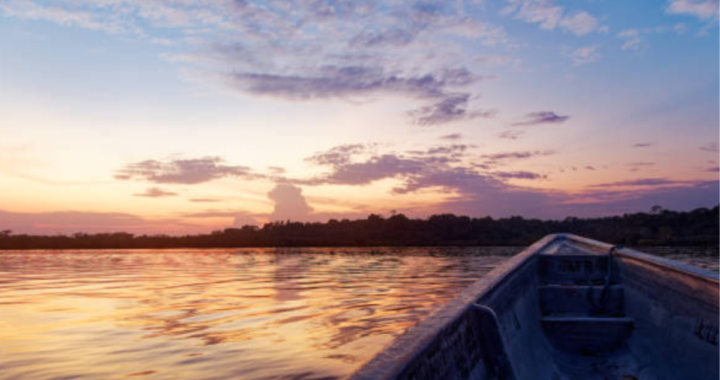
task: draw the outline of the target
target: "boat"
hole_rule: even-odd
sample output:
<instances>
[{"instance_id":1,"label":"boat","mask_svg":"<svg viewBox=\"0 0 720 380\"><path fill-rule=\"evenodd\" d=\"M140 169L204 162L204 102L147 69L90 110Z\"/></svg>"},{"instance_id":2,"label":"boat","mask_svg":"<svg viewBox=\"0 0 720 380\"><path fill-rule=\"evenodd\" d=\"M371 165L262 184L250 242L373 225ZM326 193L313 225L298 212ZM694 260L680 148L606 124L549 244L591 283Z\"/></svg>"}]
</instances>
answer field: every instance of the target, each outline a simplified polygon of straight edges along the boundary
<instances>
[{"instance_id":1,"label":"boat","mask_svg":"<svg viewBox=\"0 0 720 380\"><path fill-rule=\"evenodd\" d=\"M352 375L350 380L441 380L446 379L499 380L715 380L719 379L718 324L718 277L717 273L571 234L554 234L545 237L498 267L402 335Z\"/></svg>"}]
</instances>

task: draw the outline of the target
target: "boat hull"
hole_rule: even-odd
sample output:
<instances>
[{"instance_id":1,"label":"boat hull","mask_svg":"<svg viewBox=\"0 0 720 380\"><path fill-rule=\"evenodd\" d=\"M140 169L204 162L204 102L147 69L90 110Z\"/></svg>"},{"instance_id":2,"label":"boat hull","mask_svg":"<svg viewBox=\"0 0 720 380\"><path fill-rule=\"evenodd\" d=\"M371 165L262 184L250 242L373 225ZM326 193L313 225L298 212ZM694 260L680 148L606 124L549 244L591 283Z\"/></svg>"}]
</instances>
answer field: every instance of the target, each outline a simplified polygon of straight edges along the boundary
<instances>
[{"instance_id":1,"label":"boat hull","mask_svg":"<svg viewBox=\"0 0 720 380\"><path fill-rule=\"evenodd\" d=\"M441 379L576 380L718 380L718 279L716 274L603 243L568 234L549 235L522 252L464 291L438 311L407 332L352 376L352 380L379 379L437 380Z\"/></svg>"}]
</instances>

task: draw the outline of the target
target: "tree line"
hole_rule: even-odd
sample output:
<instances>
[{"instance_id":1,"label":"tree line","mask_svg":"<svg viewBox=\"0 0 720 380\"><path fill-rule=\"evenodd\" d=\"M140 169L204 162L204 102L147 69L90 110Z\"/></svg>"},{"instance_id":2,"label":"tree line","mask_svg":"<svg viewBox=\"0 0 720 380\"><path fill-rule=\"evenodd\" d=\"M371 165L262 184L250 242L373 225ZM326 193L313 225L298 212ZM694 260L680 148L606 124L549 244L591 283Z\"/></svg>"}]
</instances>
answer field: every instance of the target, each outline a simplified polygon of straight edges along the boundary
<instances>
[{"instance_id":1,"label":"tree line","mask_svg":"<svg viewBox=\"0 0 720 380\"><path fill-rule=\"evenodd\" d=\"M599 240L629 246L718 246L719 235L718 206L711 209L701 208L686 212L663 210L657 206L649 213L635 213L618 216L595 218L568 217L562 220L527 219L519 216L495 219L490 217L475 218L450 214L433 215L425 219L412 219L400 213L388 217L372 214L365 219L351 220L330 220L325 223L307 223L287 221L268 223L261 227L249 226L214 231L210 233L178 236L162 235L135 235L123 232L111 233L77 233L70 235L40 235L14 234L11 230L0 231L0 249L75 249L134 248L219 248L242 247L359 246L515 246L528 245L551 233L569 232Z\"/></svg>"}]
</instances>

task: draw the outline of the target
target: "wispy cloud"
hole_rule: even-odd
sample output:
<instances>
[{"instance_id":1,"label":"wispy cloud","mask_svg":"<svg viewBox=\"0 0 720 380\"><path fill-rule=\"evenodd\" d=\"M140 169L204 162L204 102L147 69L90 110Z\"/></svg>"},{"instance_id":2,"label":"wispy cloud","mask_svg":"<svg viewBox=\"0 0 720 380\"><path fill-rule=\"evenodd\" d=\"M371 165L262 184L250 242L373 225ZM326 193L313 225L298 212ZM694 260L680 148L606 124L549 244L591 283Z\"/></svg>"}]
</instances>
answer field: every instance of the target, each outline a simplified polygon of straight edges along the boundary
<instances>
[{"instance_id":1,"label":"wispy cloud","mask_svg":"<svg viewBox=\"0 0 720 380\"><path fill-rule=\"evenodd\" d=\"M642 170L642 169L652 167L656 165L654 162L631 162L626 164L628 165L626 166L630 167L630 171L635 172Z\"/></svg>"},{"instance_id":2,"label":"wispy cloud","mask_svg":"<svg viewBox=\"0 0 720 380\"><path fill-rule=\"evenodd\" d=\"M618 33L617 36L624 41L621 47L622 50L638 50L641 48L643 41L641 37L641 33L636 29L627 29L629 30L624 30Z\"/></svg>"},{"instance_id":3,"label":"wispy cloud","mask_svg":"<svg viewBox=\"0 0 720 380\"><path fill-rule=\"evenodd\" d=\"M292 100L305 100L337 97L360 96L381 92L409 95L421 99L434 99L458 96L446 94L446 88L454 86L465 86L475 82L480 79L465 69L443 70L439 72L420 76L403 77L396 74L386 72L380 67L354 66L326 66L321 68L313 75L285 75L246 73L236 73L231 75L229 79L232 86L243 91L260 95L266 95L275 96Z\"/></svg>"},{"instance_id":4,"label":"wispy cloud","mask_svg":"<svg viewBox=\"0 0 720 380\"><path fill-rule=\"evenodd\" d=\"M718 0L671 0L666 8L666 12L670 14L681 14L694 16L704 20L714 18L718 18L718 12L719 4Z\"/></svg>"},{"instance_id":5,"label":"wispy cloud","mask_svg":"<svg viewBox=\"0 0 720 380\"><path fill-rule=\"evenodd\" d=\"M490 164L494 164L502 162L514 161L546 156L554 155L556 153L551 150L547 150L543 151L527 151L509 152L481 155L485 162Z\"/></svg>"},{"instance_id":6,"label":"wispy cloud","mask_svg":"<svg viewBox=\"0 0 720 380\"><path fill-rule=\"evenodd\" d=\"M698 181L686 181L674 180L666 178L641 178L641 179L618 181L600 184L593 185L593 187L646 187L669 186L684 186L692 184L698 183Z\"/></svg>"},{"instance_id":7,"label":"wispy cloud","mask_svg":"<svg viewBox=\"0 0 720 380\"><path fill-rule=\"evenodd\" d=\"M472 112L468 111L470 93L451 90L473 84L481 79L464 68L454 69L444 69L438 72L415 76L404 77L397 74L385 72L381 67L353 66L324 66L313 74L297 75L286 75L247 73L234 73L228 76L229 85L243 92L295 100L307 100L327 98L347 98L369 96L384 94L397 94L432 102L431 104L409 112L410 116L420 125L434 125L464 119L486 116L488 113Z\"/></svg>"},{"instance_id":8,"label":"wispy cloud","mask_svg":"<svg viewBox=\"0 0 720 380\"><path fill-rule=\"evenodd\" d=\"M96 12L88 11L80 9L68 9L62 8L63 3L55 4L57 6L43 6L28 0L11 0L0 4L0 10L4 15L29 20L36 20L52 22L61 25L105 32L110 34L139 33L138 29L131 24L124 22L118 17L109 17L101 15Z\"/></svg>"},{"instance_id":9,"label":"wispy cloud","mask_svg":"<svg viewBox=\"0 0 720 380\"><path fill-rule=\"evenodd\" d=\"M281 167L273 166L269 166L268 169L270 173L277 175L285 174L286 173L286 169Z\"/></svg>"},{"instance_id":10,"label":"wispy cloud","mask_svg":"<svg viewBox=\"0 0 720 380\"><path fill-rule=\"evenodd\" d=\"M503 9L502 14L512 14L517 19L530 23L539 25L540 29L547 30L552 30L559 28L578 36L583 36L599 29L599 23L596 17L585 11L579 11L567 12L563 6L557 5L555 1L551 0L508 0L509 5Z\"/></svg>"},{"instance_id":11,"label":"wispy cloud","mask_svg":"<svg viewBox=\"0 0 720 380\"><path fill-rule=\"evenodd\" d=\"M129 164L115 173L115 178L121 180L142 180L155 183L176 184L196 184L206 182L225 177L236 177L250 179L256 179L264 177L252 171L249 167L226 165L220 157L204 157L193 159L171 159L167 161L147 160Z\"/></svg>"},{"instance_id":12,"label":"wispy cloud","mask_svg":"<svg viewBox=\"0 0 720 380\"><path fill-rule=\"evenodd\" d=\"M559 22L559 26L578 36L583 36L597 30L599 26L598 20L587 12L582 11L567 15Z\"/></svg>"},{"instance_id":13,"label":"wispy cloud","mask_svg":"<svg viewBox=\"0 0 720 380\"><path fill-rule=\"evenodd\" d=\"M156 187L152 187L145 190L147 191L140 193L134 194L134 196L141 197L156 198L169 197L173 197L178 195L178 193L164 190Z\"/></svg>"},{"instance_id":14,"label":"wispy cloud","mask_svg":"<svg viewBox=\"0 0 720 380\"><path fill-rule=\"evenodd\" d=\"M511 124L517 126L528 126L544 124L558 124L563 123L571 117L564 115L559 115L554 112L550 111L540 111L526 114L524 120Z\"/></svg>"},{"instance_id":15,"label":"wispy cloud","mask_svg":"<svg viewBox=\"0 0 720 380\"><path fill-rule=\"evenodd\" d=\"M521 59L513 56L505 55L481 55L483 56L478 56L473 59L474 62L481 65L492 68L499 67L519 67L521 63Z\"/></svg>"},{"instance_id":16,"label":"wispy cloud","mask_svg":"<svg viewBox=\"0 0 720 380\"><path fill-rule=\"evenodd\" d=\"M708 152L716 153L719 151L719 147L717 142L711 142L713 143L709 143L700 147L701 150Z\"/></svg>"},{"instance_id":17,"label":"wispy cloud","mask_svg":"<svg viewBox=\"0 0 720 380\"><path fill-rule=\"evenodd\" d=\"M654 143L636 143L632 145L632 147L637 148L644 148L651 147L655 145Z\"/></svg>"},{"instance_id":18,"label":"wispy cloud","mask_svg":"<svg viewBox=\"0 0 720 380\"><path fill-rule=\"evenodd\" d=\"M313 164L323 166L336 166L349 163L354 155L357 155L368 151L369 147L368 145L360 144L346 144L342 145L336 146L326 151L318 152L307 158L304 160Z\"/></svg>"},{"instance_id":19,"label":"wispy cloud","mask_svg":"<svg viewBox=\"0 0 720 380\"><path fill-rule=\"evenodd\" d=\"M63 0L48 8L33 0L12 0L0 5L0 11L7 16L29 19L38 19L115 34L126 33L146 40L179 47L174 53L165 55L170 61L183 66L186 77L223 86L245 94L297 101L367 98L397 95L424 102L423 115L412 115L417 124L430 125L476 117L481 114L470 108L469 99L476 95L477 88L466 88L482 79L457 63L462 61L459 47L468 42L496 45L508 40L502 28L471 17L470 4L460 7L440 2L335 2L313 1L287 2L221 1L216 2L119 0L103 1L81 0Z\"/></svg>"},{"instance_id":20,"label":"wispy cloud","mask_svg":"<svg viewBox=\"0 0 720 380\"><path fill-rule=\"evenodd\" d=\"M212 210L208 210L197 212L184 213L180 215L184 218L231 218L236 216L238 212L234 210L214 210L210 209Z\"/></svg>"},{"instance_id":21,"label":"wispy cloud","mask_svg":"<svg viewBox=\"0 0 720 380\"><path fill-rule=\"evenodd\" d=\"M582 65L594 62L600 58L600 54L597 46L584 46L576 49L566 54L572 60L574 65Z\"/></svg>"},{"instance_id":22,"label":"wispy cloud","mask_svg":"<svg viewBox=\"0 0 720 380\"><path fill-rule=\"evenodd\" d=\"M651 27L625 29L616 34L616 37L622 41L621 49L625 51L631 51L638 52L647 49L649 45L646 37L650 35L672 33L676 35L681 35L687 32L687 25L681 23L677 23L672 26L662 25Z\"/></svg>"},{"instance_id":23,"label":"wispy cloud","mask_svg":"<svg viewBox=\"0 0 720 380\"><path fill-rule=\"evenodd\" d=\"M444 135L439 137L439 139L444 140L458 140L462 139L462 134L458 133L452 133L454 134L450 134Z\"/></svg>"},{"instance_id":24,"label":"wispy cloud","mask_svg":"<svg viewBox=\"0 0 720 380\"><path fill-rule=\"evenodd\" d=\"M501 139L516 140L523 136L525 133L525 131L517 130L511 130L507 131L504 131L497 135Z\"/></svg>"},{"instance_id":25,"label":"wispy cloud","mask_svg":"<svg viewBox=\"0 0 720 380\"><path fill-rule=\"evenodd\" d=\"M413 110L407 113L413 118L415 123L424 126L430 126L448 123L454 121L481 118L491 118L495 116L498 111L492 110L467 112L467 106L470 94L456 94L454 95L449 95L436 103Z\"/></svg>"},{"instance_id":26,"label":"wispy cloud","mask_svg":"<svg viewBox=\"0 0 720 380\"><path fill-rule=\"evenodd\" d=\"M499 171L501 172L493 172L492 175L499 178L504 179L514 179L531 180L546 179L548 178L546 174L542 174L533 172L525 171L515 171L505 172Z\"/></svg>"}]
</instances>

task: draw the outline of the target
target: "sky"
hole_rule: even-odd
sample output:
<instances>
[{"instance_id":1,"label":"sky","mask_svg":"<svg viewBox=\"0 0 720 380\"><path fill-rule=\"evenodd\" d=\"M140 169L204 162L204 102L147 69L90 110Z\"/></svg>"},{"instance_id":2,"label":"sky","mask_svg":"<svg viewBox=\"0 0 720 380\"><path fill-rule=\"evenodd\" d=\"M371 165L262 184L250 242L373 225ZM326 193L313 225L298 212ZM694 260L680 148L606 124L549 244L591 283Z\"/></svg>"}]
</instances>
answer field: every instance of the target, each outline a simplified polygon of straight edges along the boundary
<instances>
[{"instance_id":1,"label":"sky","mask_svg":"<svg viewBox=\"0 0 720 380\"><path fill-rule=\"evenodd\" d=\"M295 1L211 0L0 0L0 229L39 234L118 231L181 234L286 220L322 221L396 212L419 218L439 213L500 217L515 215L547 219L605 216L648 211L655 205L677 211L718 205L719 80L718 0L442 0L299 0Z\"/></svg>"}]
</instances>

